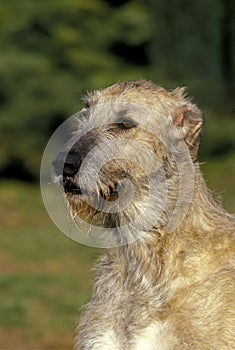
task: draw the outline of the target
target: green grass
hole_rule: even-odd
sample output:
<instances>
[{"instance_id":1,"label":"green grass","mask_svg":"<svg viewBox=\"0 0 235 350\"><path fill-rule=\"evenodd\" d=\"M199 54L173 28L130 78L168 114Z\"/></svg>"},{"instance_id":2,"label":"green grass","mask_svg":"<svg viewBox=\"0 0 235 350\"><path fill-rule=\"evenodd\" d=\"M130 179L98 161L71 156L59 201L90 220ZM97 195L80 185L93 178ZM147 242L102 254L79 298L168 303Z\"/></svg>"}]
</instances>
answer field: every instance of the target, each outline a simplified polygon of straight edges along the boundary
<instances>
[{"instance_id":1,"label":"green grass","mask_svg":"<svg viewBox=\"0 0 235 350\"><path fill-rule=\"evenodd\" d=\"M231 212L235 212L235 154L231 154L224 157L217 157L204 163L201 167L202 171L205 176L208 185L210 189L215 191L221 196L223 205L227 210Z\"/></svg>"},{"instance_id":2,"label":"green grass","mask_svg":"<svg viewBox=\"0 0 235 350\"><path fill-rule=\"evenodd\" d=\"M51 221L46 212L41 199L39 187L20 183L4 181L0 185L1 198L0 203L1 208L0 213L1 230L0 235L0 265L1 269L0 280L0 349L9 350L45 349L50 350L56 349L60 350L72 348L72 342L74 325L81 306L89 300L92 275L90 270L101 250L83 246L69 239L58 230ZM209 187L221 193L226 207L231 211L235 211L235 183L234 179L235 167L235 156L231 155L226 158L218 158L210 161L202 166Z\"/></svg>"},{"instance_id":3,"label":"green grass","mask_svg":"<svg viewBox=\"0 0 235 350\"><path fill-rule=\"evenodd\" d=\"M0 264L1 268L0 283L0 349L26 349L35 348L35 343L37 349L71 349L74 325L80 308L90 298L91 274L90 270L100 250L84 246L72 241L60 232L49 219L41 200L39 188L35 186L3 181L0 185L1 197L1 205L0 218L1 222L0 241Z\"/></svg>"}]
</instances>

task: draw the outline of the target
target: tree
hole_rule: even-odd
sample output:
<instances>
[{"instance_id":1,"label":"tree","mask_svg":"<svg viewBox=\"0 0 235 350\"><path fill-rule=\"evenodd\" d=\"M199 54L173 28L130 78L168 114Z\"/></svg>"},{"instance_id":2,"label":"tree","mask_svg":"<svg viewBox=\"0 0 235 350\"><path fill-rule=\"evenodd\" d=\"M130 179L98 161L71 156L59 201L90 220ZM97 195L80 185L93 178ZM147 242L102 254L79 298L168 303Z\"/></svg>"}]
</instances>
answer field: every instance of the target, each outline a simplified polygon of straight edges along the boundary
<instances>
[{"instance_id":1,"label":"tree","mask_svg":"<svg viewBox=\"0 0 235 350\"><path fill-rule=\"evenodd\" d=\"M140 2L124 5L114 10L107 2L98 0L64 0L60 1L52 0L44 2L28 0L17 0L11 1L3 0L0 4L0 18L1 28L0 37L1 45L0 70L0 174L8 174L15 169L16 164L21 164L21 168L38 178L42 151L53 130L67 117L81 108L80 97L87 89L94 89L114 83L118 80L138 78L142 75L142 68L131 59L127 61L120 51L120 44L125 43L134 49L141 45L147 35L147 28L148 23L145 8Z\"/></svg>"},{"instance_id":2,"label":"tree","mask_svg":"<svg viewBox=\"0 0 235 350\"><path fill-rule=\"evenodd\" d=\"M180 0L176 2L173 0L166 1L162 0L156 1L152 0L151 5L153 17L153 31L151 51L151 58L152 66L155 72L155 76L160 76L164 80L168 81L171 85L177 83L188 86L194 95L198 96L203 103L212 104L219 100L223 87L222 83L221 60L220 53L221 49L220 32L220 26L222 15L221 0L210 0L206 1L202 0L195 1L191 0Z\"/></svg>"}]
</instances>

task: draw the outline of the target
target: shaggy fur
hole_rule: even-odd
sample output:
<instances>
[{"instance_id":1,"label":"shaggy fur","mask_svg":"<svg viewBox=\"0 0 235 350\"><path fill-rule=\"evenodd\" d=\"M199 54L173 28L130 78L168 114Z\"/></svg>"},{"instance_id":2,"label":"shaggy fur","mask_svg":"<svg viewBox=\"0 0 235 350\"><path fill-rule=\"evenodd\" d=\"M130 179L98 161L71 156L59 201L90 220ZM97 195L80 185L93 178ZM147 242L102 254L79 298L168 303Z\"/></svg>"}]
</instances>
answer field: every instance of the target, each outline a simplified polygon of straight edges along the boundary
<instances>
[{"instance_id":1,"label":"shaggy fur","mask_svg":"<svg viewBox=\"0 0 235 350\"><path fill-rule=\"evenodd\" d=\"M150 179L158 190L153 199L154 204L146 210L146 225L154 221L155 209L160 210L162 205L166 207L146 233L145 224L141 222L129 229L131 234L140 238L131 242L125 242L125 233L117 229L113 237L117 244L107 250L97 267L92 299L86 306L76 328L75 350L183 350L205 349L216 350L235 349L235 304L234 241L235 219L225 211L207 188L200 171L197 159L203 120L202 112L185 96L183 88L169 92L152 83L144 81L136 81L116 84L106 89L88 95L85 99L85 108L81 114L78 127L79 142L73 142L65 163L63 184L73 215L84 215L89 223L97 222L104 227L119 227L130 223L143 208L148 192ZM126 138L137 141L144 148L144 152L134 151L135 147L127 149L132 159L115 159L106 163L101 169L98 182L94 186L89 184L90 175L84 170L85 176L79 183L79 172L88 152L106 140L117 141L122 138ZM180 142L184 142L189 152L194 174L194 189L187 213L169 230L169 223L173 216L179 194L179 173L176 159L171 154ZM120 193L117 187L127 176L137 189L130 205L118 214L102 210L101 202L101 198L111 205ZM96 209L82 196L81 188L87 191L87 197L95 197ZM143 109L155 111L145 123L141 114ZM151 168L152 160L152 152L159 163L156 171ZM163 189L163 179L167 187L166 196L161 196ZM92 159L88 160L91 174L93 167ZM159 138L148 130L157 130ZM129 110L124 110L119 106L129 105ZM145 161L146 174L141 166ZM114 118L107 111L114 111ZM101 146L100 152L105 152Z\"/></svg>"}]
</instances>

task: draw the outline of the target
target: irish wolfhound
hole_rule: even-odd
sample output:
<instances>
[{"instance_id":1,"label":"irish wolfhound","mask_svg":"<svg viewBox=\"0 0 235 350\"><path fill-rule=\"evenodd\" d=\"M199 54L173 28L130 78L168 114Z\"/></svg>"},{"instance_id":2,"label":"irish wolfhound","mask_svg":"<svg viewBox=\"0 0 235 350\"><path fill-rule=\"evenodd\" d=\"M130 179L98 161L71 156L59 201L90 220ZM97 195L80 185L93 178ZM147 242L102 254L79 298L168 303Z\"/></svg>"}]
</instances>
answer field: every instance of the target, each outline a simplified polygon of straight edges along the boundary
<instances>
[{"instance_id":1,"label":"irish wolfhound","mask_svg":"<svg viewBox=\"0 0 235 350\"><path fill-rule=\"evenodd\" d=\"M183 88L169 92L153 83L142 81L119 83L106 89L88 95L78 121L78 130L67 150L59 154L54 162L54 167L63 162L62 183L73 217L85 222L90 239L102 237L100 245L108 247L98 266L92 299L86 306L76 328L75 350L130 350L235 349L235 312L234 237L235 219L223 209L207 188L201 174L197 160L202 126L204 120L201 111L185 95Z\"/></svg>"}]
</instances>

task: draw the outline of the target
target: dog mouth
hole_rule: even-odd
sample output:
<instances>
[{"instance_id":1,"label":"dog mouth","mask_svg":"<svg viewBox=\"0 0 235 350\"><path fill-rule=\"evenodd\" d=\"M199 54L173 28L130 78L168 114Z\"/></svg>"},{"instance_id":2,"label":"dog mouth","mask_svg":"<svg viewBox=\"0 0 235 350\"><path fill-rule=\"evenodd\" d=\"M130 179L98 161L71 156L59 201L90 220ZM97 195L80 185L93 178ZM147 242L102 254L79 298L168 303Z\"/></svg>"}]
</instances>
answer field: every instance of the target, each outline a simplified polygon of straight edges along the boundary
<instances>
[{"instance_id":1,"label":"dog mouth","mask_svg":"<svg viewBox=\"0 0 235 350\"><path fill-rule=\"evenodd\" d=\"M63 177L63 188L64 192L68 195L77 195L79 196L88 195L87 191L83 188L82 188L74 181L69 177Z\"/></svg>"},{"instance_id":2,"label":"dog mouth","mask_svg":"<svg viewBox=\"0 0 235 350\"><path fill-rule=\"evenodd\" d=\"M64 179L63 177L63 184L64 192L68 195L86 196L92 196L92 193L87 193L89 192L85 189L80 187L80 186L73 182L69 179L65 177ZM110 201L114 201L118 198L119 192L119 188L118 184L113 184L115 185L110 185L108 186L104 189L100 189L99 192L100 197L104 200Z\"/></svg>"},{"instance_id":3,"label":"dog mouth","mask_svg":"<svg viewBox=\"0 0 235 350\"><path fill-rule=\"evenodd\" d=\"M63 184L64 192L67 194L77 195L81 195L84 194L84 193L79 186L78 186L70 181L66 179L63 179Z\"/></svg>"}]
</instances>

